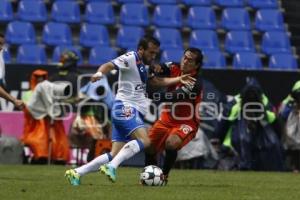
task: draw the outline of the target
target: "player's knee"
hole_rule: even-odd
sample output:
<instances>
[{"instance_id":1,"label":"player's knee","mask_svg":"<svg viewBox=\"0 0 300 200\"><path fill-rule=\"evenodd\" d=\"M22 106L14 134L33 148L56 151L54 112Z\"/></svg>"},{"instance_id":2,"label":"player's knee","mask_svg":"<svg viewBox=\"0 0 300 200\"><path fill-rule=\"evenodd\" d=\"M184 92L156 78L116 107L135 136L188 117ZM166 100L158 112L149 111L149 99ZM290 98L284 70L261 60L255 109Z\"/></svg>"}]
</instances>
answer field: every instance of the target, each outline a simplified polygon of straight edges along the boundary
<instances>
[{"instance_id":1,"label":"player's knee","mask_svg":"<svg viewBox=\"0 0 300 200\"><path fill-rule=\"evenodd\" d=\"M171 136L166 140L165 147L167 150L174 150L178 149L182 142L182 140L176 136L177 137L173 137Z\"/></svg>"},{"instance_id":2,"label":"player's knee","mask_svg":"<svg viewBox=\"0 0 300 200\"><path fill-rule=\"evenodd\" d=\"M147 137L143 137L145 138L141 138L140 140L143 144L145 149L148 149L150 147L151 143L150 139Z\"/></svg>"}]
</instances>

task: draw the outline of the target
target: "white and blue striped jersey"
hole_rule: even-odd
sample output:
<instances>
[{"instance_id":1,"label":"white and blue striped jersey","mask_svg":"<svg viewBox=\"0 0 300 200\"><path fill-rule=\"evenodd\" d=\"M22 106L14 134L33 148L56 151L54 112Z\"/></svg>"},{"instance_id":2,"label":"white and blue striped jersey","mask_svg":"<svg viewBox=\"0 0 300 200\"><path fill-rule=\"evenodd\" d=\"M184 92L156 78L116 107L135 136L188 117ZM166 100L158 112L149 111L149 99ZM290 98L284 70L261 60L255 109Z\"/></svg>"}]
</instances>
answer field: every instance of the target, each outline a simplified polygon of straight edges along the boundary
<instances>
[{"instance_id":1,"label":"white and blue striped jersey","mask_svg":"<svg viewBox=\"0 0 300 200\"><path fill-rule=\"evenodd\" d=\"M119 69L118 86L118 92L117 90L116 100L121 100L125 105L127 104L132 106L136 108L141 114L145 115L149 105L150 101L146 96L146 91L147 71L145 66L139 58L136 52L132 51L118 57L111 61L115 66L115 67Z\"/></svg>"}]
</instances>

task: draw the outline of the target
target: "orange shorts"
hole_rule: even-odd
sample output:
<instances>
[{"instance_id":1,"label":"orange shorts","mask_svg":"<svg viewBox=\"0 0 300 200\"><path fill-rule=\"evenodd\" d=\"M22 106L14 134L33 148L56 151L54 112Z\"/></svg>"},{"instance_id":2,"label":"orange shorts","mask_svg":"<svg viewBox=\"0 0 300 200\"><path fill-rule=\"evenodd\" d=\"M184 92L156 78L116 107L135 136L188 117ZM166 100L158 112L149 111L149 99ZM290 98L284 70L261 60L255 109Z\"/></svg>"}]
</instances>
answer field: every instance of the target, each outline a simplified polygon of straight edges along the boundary
<instances>
[{"instance_id":1,"label":"orange shorts","mask_svg":"<svg viewBox=\"0 0 300 200\"><path fill-rule=\"evenodd\" d=\"M152 145L155 149L157 153L162 152L165 148L165 143L167 139L170 135L177 135L181 138L183 142L182 143L178 149L180 149L195 137L197 130L196 128L185 124L166 124L159 120L158 119L150 129L149 132L149 137Z\"/></svg>"}]
</instances>

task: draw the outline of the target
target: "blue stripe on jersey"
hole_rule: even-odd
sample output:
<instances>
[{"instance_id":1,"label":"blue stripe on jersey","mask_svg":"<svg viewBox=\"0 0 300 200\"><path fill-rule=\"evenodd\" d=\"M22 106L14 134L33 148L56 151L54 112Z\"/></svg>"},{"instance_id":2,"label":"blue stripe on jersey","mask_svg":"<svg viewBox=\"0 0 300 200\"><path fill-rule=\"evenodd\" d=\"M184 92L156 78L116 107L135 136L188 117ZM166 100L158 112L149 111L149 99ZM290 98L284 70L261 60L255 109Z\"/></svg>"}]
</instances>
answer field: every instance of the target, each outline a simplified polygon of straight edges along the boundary
<instances>
[{"instance_id":1,"label":"blue stripe on jersey","mask_svg":"<svg viewBox=\"0 0 300 200\"><path fill-rule=\"evenodd\" d=\"M139 74L142 82L145 83L146 83L147 79L147 71L145 66L141 61L138 56L136 52L134 52L135 58L136 58L136 62Z\"/></svg>"}]
</instances>

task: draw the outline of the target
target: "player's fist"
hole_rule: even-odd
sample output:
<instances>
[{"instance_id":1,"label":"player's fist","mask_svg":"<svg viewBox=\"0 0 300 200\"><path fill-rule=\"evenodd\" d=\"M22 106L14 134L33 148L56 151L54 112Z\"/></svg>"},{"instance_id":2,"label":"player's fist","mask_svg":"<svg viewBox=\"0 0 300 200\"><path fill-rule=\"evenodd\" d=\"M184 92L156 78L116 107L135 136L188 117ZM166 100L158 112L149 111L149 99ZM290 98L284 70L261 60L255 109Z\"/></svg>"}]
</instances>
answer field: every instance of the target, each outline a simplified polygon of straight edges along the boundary
<instances>
[{"instance_id":1,"label":"player's fist","mask_svg":"<svg viewBox=\"0 0 300 200\"><path fill-rule=\"evenodd\" d=\"M99 72L95 73L93 76L92 74L91 81L91 82L95 82L99 80L103 77L103 73L102 72Z\"/></svg>"},{"instance_id":2,"label":"player's fist","mask_svg":"<svg viewBox=\"0 0 300 200\"><path fill-rule=\"evenodd\" d=\"M15 107L19 109L20 110L22 110L23 109L25 105L23 101L17 99L13 102L15 106Z\"/></svg>"}]
</instances>

